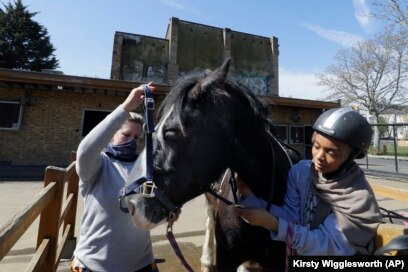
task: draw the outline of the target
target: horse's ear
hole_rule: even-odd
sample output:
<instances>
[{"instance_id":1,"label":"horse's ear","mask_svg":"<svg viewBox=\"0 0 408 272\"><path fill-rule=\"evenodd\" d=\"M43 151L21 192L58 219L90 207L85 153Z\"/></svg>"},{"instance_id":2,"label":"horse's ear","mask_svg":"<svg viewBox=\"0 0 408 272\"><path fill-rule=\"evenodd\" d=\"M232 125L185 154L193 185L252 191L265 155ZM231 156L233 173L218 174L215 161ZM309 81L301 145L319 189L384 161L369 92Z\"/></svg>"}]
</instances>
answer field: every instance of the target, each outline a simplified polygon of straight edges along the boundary
<instances>
[{"instance_id":1,"label":"horse's ear","mask_svg":"<svg viewBox=\"0 0 408 272\"><path fill-rule=\"evenodd\" d=\"M227 58L221 66L213 72L217 75L218 78L223 78L225 80L227 76L229 69L231 61L231 58Z\"/></svg>"},{"instance_id":2,"label":"horse's ear","mask_svg":"<svg viewBox=\"0 0 408 272\"><path fill-rule=\"evenodd\" d=\"M223 81L226 79L229 69L231 61L231 58L227 58L222 65L215 70L209 73L206 72L207 76L198 84L194 87L191 93L191 97L198 98L206 89L210 89L208 87L221 80Z\"/></svg>"},{"instance_id":3,"label":"horse's ear","mask_svg":"<svg viewBox=\"0 0 408 272\"><path fill-rule=\"evenodd\" d=\"M203 81L201 85L205 89L206 86L213 83L214 82L221 79L221 80L225 80L227 76L229 69L231 61L231 58L229 58L225 60L223 64L207 76Z\"/></svg>"}]
</instances>

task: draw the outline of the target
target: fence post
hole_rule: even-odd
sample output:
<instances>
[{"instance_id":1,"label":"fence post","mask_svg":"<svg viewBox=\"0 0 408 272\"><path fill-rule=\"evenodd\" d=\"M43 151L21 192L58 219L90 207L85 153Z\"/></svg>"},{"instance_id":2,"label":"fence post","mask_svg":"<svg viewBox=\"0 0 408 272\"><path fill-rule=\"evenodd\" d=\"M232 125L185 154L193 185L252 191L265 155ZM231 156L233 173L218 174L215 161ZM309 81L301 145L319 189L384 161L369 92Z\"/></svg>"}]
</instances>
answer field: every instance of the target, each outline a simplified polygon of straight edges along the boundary
<instances>
[{"instance_id":1,"label":"fence post","mask_svg":"<svg viewBox=\"0 0 408 272\"><path fill-rule=\"evenodd\" d=\"M41 214L40 221L37 244L37 249L41 244L43 239L50 239L50 246L48 254L44 266L40 271L49 272L54 272L56 269L55 265L56 263L56 257L58 245L59 227L59 220L61 212L62 199L63 195L64 187L64 180L65 170L52 166L48 166L45 172L44 187L46 187L49 183L54 182L56 183L56 191L54 196L51 202L47 207Z\"/></svg>"},{"instance_id":2,"label":"fence post","mask_svg":"<svg viewBox=\"0 0 408 272\"><path fill-rule=\"evenodd\" d=\"M76 237L74 237L75 233L76 217L77 212L78 192L78 188L79 178L77 174L76 170L74 170L68 178L67 195L67 199L72 192L73 196L73 202L70 208L67 212L66 217L64 221L64 231L68 225L72 225L70 229L67 236L67 244L64 249L61 257L65 259L71 258L74 250L76 246ZM70 158L70 164L76 160L76 152L72 151ZM75 168L75 164L74 167Z\"/></svg>"},{"instance_id":3,"label":"fence post","mask_svg":"<svg viewBox=\"0 0 408 272\"><path fill-rule=\"evenodd\" d=\"M368 157L368 153L366 156L366 169L369 169L369 164Z\"/></svg>"},{"instance_id":4,"label":"fence post","mask_svg":"<svg viewBox=\"0 0 408 272\"><path fill-rule=\"evenodd\" d=\"M398 170L398 166L397 149L397 137L395 125L392 126L393 130L393 134L394 148L394 153L395 165L396 173L400 172Z\"/></svg>"}]
</instances>

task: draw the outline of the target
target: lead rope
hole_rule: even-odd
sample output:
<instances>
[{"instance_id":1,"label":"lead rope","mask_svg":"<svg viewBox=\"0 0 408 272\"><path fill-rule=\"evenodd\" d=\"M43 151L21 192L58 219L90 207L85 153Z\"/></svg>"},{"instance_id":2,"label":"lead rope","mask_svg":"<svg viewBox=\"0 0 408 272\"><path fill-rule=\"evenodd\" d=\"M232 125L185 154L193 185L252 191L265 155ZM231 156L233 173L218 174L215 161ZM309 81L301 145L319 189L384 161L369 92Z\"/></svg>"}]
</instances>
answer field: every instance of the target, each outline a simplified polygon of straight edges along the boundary
<instances>
[{"instance_id":1,"label":"lead rope","mask_svg":"<svg viewBox=\"0 0 408 272\"><path fill-rule=\"evenodd\" d=\"M167 226L166 236L169 241L171 246L172 246L173 250L180 260L183 265L186 269L186 270L190 272L194 272L194 271L191 267L186 260L179 247L172 230L174 221L173 222L172 218L175 214L171 214L169 220L169 222ZM232 189L235 202L236 204L238 200L238 198L236 194L236 182L234 177L234 173L231 169L231 176L229 180L230 185ZM213 189L209 188L208 191L211 194L215 197L222 201L227 205L231 205L234 203L216 193Z\"/></svg>"},{"instance_id":2,"label":"lead rope","mask_svg":"<svg viewBox=\"0 0 408 272\"><path fill-rule=\"evenodd\" d=\"M285 272L289 272L289 257L293 255L295 255L291 245L292 245L293 229L293 222L289 222L288 228L287 231L287 235L285 243L286 245L286 249L285 268Z\"/></svg>"},{"instance_id":3,"label":"lead rope","mask_svg":"<svg viewBox=\"0 0 408 272\"><path fill-rule=\"evenodd\" d=\"M173 224L174 221L171 221L169 218L169 222L167 228L166 236L168 239L175 253L179 258L181 262L186 269L186 270L190 272L194 272L194 271L188 263L182 253L179 247L172 230Z\"/></svg>"}]
</instances>

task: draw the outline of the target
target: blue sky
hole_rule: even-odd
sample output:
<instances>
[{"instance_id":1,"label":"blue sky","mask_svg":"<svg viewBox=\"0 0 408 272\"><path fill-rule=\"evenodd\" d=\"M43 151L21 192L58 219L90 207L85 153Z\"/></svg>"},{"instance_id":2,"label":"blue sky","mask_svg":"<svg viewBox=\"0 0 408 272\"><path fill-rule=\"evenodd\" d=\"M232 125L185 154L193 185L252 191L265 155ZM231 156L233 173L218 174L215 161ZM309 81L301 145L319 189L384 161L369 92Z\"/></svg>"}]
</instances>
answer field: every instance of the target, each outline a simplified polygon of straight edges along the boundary
<instances>
[{"instance_id":1,"label":"blue sky","mask_svg":"<svg viewBox=\"0 0 408 272\"><path fill-rule=\"evenodd\" d=\"M380 30L379 23L367 16L370 8L366 0L213 0L118 0L114 1L100 0L22 0L31 12L40 12L33 19L47 28L56 51L55 53L60 62L60 70L69 75L109 78L110 74L114 33L119 31L164 38L170 17L177 17L181 20L204 24L267 37L275 36L279 39L280 49L279 63L280 71L280 96L309 99L321 99L324 95L322 87L316 86L316 73L321 73L331 64L337 51L354 43L371 37ZM6 4L9 0L0 0Z\"/></svg>"}]
</instances>

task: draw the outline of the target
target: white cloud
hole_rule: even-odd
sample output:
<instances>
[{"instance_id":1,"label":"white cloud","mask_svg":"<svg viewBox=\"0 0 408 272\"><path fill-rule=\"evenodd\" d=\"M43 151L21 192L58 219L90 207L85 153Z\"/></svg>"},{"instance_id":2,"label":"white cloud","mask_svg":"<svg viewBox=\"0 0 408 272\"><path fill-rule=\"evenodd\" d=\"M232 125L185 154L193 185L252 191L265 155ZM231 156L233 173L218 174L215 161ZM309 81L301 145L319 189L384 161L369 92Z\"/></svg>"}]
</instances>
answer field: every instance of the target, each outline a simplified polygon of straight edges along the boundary
<instances>
[{"instance_id":1,"label":"white cloud","mask_svg":"<svg viewBox=\"0 0 408 272\"><path fill-rule=\"evenodd\" d=\"M280 68L279 81L279 96L283 97L287 97L303 99L314 100L322 100L325 96L325 88L321 86L317 85L318 81L317 77L313 73L296 72L290 71Z\"/></svg>"},{"instance_id":2,"label":"white cloud","mask_svg":"<svg viewBox=\"0 0 408 272\"><path fill-rule=\"evenodd\" d=\"M159 1L166 5L182 10L186 10L186 7L177 0L161 0Z\"/></svg>"},{"instance_id":3,"label":"white cloud","mask_svg":"<svg viewBox=\"0 0 408 272\"><path fill-rule=\"evenodd\" d=\"M363 38L357 35L352 34L347 32L328 29L322 27L318 25L313 24L301 23L302 26L314 32L318 35L326 39L339 44L343 46L349 47L359 42L363 41Z\"/></svg>"},{"instance_id":4,"label":"white cloud","mask_svg":"<svg viewBox=\"0 0 408 272\"><path fill-rule=\"evenodd\" d=\"M369 30L372 26L372 19L370 16L370 11L367 5L365 0L353 0L353 4L355 9L355 16L358 22L364 29Z\"/></svg>"}]
</instances>

